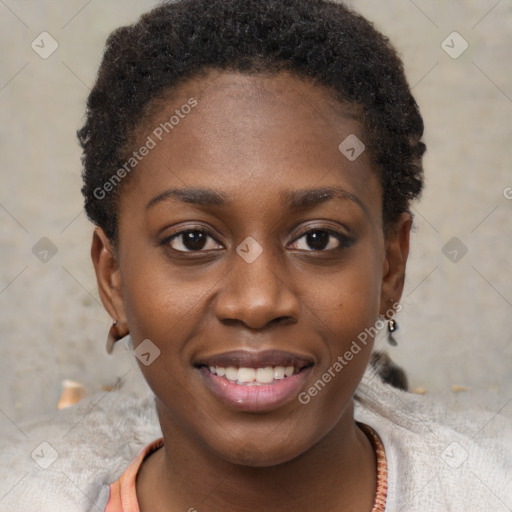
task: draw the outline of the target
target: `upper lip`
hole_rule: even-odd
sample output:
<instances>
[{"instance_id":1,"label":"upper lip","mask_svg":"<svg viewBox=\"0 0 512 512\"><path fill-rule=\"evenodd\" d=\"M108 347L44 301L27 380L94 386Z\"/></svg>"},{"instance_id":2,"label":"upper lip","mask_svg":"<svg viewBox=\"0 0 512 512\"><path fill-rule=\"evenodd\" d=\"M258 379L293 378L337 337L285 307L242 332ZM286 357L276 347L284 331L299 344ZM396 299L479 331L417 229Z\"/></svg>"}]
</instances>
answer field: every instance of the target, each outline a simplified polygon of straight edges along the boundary
<instances>
[{"instance_id":1,"label":"upper lip","mask_svg":"<svg viewBox=\"0 0 512 512\"><path fill-rule=\"evenodd\" d=\"M270 366L293 366L299 369L314 364L313 358L289 352L280 350L249 351L245 350L236 350L209 356L199 359L194 366L226 367L264 368Z\"/></svg>"}]
</instances>

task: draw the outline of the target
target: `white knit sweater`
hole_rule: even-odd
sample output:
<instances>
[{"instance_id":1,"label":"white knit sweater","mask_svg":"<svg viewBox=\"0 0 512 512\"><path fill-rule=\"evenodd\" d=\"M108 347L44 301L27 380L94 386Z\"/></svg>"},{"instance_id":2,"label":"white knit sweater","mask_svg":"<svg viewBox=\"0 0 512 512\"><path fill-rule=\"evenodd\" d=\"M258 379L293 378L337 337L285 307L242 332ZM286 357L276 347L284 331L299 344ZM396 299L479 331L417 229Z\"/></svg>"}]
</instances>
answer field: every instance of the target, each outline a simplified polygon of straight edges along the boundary
<instances>
[{"instance_id":1,"label":"white knit sweater","mask_svg":"<svg viewBox=\"0 0 512 512\"><path fill-rule=\"evenodd\" d=\"M508 512L512 511L512 423L506 406L498 414L477 410L454 413L431 397L402 392L383 383L372 369L368 368L356 394L356 419L373 427L381 437L385 447L388 466L388 495L386 512L410 511L433 512ZM3 433L0 442L0 512L45 512L104 511L108 499L109 484L116 480L144 445L161 436L152 394L147 387L142 396L136 397L121 390L94 395L69 408L21 425L10 433ZM512 410L512 399L508 406Z\"/></svg>"}]
</instances>

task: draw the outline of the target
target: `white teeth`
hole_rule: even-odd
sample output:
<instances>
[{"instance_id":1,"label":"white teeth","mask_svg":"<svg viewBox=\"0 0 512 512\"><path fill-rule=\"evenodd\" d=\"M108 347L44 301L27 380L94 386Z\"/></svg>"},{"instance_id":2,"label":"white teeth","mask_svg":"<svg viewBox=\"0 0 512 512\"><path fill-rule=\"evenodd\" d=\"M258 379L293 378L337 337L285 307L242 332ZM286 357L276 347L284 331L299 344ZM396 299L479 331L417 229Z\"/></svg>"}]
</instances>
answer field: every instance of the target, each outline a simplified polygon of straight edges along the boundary
<instances>
[{"instance_id":1,"label":"white teeth","mask_svg":"<svg viewBox=\"0 0 512 512\"><path fill-rule=\"evenodd\" d=\"M252 368L239 368L238 373L238 382L241 383L248 383L253 382L256 378L256 370Z\"/></svg>"},{"instance_id":2,"label":"white teeth","mask_svg":"<svg viewBox=\"0 0 512 512\"><path fill-rule=\"evenodd\" d=\"M277 366L279 367L274 367L274 372L273 376L275 378L273 379L280 380L284 379L285 375L285 368L281 366Z\"/></svg>"},{"instance_id":3,"label":"white teeth","mask_svg":"<svg viewBox=\"0 0 512 512\"><path fill-rule=\"evenodd\" d=\"M239 368L233 367L208 367L211 373L220 377L224 377L230 381L235 381L239 384L250 385L269 384L276 380L282 380L292 376L295 372L294 366L276 366L274 367L270 366L262 368L253 368L243 367Z\"/></svg>"},{"instance_id":4,"label":"white teeth","mask_svg":"<svg viewBox=\"0 0 512 512\"><path fill-rule=\"evenodd\" d=\"M234 381L238 380L238 369L234 367L227 367L225 371L225 377L229 380Z\"/></svg>"},{"instance_id":5,"label":"white teeth","mask_svg":"<svg viewBox=\"0 0 512 512\"><path fill-rule=\"evenodd\" d=\"M293 375L294 371L294 367L293 366L289 366L285 368L285 377L289 377Z\"/></svg>"},{"instance_id":6,"label":"white teeth","mask_svg":"<svg viewBox=\"0 0 512 512\"><path fill-rule=\"evenodd\" d=\"M262 383L271 383L273 380L274 372L272 367L266 367L264 368L258 368L256 371L256 376L255 378L257 382Z\"/></svg>"}]
</instances>

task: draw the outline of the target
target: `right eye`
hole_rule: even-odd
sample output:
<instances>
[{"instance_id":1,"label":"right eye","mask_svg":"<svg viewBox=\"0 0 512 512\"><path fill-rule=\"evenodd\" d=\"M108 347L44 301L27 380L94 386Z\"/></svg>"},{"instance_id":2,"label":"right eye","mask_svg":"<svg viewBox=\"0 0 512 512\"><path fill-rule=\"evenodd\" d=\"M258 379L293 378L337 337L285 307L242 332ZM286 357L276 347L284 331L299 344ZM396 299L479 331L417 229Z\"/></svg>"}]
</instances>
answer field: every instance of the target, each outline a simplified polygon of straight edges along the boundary
<instances>
[{"instance_id":1,"label":"right eye","mask_svg":"<svg viewBox=\"0 0 512 512\"><path fill-rule=\"evenodd\" d=\"M174 234L164 240L162 244L169 246L174 250L180 252L205 252L208 250L213 250L222 248L205 229L187 229Z\"/></svg>"}]
</instances>

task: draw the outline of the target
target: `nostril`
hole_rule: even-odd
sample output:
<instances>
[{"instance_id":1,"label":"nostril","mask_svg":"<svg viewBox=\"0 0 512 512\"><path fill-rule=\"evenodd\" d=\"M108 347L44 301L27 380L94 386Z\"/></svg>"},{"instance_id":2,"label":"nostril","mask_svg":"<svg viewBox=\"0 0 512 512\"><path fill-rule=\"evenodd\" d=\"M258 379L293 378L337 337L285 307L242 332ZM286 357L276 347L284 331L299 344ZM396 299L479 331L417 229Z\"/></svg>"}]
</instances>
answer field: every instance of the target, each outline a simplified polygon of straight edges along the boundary
<instances>
[{"instance_id":1,"label":"nostril","mask_svg":"<svg viewBox=\"0 0 512 512\"><path fill-rule=\"evenodd\" d=\"M287 325L294 324L298 321L297 320L291 316L287 315L284 315L271 320L271 323L283 324Z\"/></svg>"}]
</instances>

